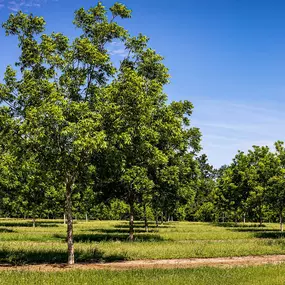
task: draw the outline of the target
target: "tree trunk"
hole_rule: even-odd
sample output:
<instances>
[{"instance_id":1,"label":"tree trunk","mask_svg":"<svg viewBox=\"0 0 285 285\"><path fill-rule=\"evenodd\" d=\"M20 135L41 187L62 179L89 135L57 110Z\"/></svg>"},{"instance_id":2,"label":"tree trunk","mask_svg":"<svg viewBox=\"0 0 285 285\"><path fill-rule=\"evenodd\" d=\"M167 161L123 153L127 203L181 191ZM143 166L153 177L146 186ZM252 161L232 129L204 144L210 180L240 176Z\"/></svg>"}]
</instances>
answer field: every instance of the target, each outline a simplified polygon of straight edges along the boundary
<instances>
[{"instance_id":1,"label":"tree trunk","mask_svg":"<svg viewBox=\"0 0 285 285\"><path fill-rule=\"evenodd\" d=\"M72 195L73 179L69 177L69 178L66 179L66 208L67 228L67 235L68 255L68 265L73 265L74 263L74 253L73 234L73 228L72 209Z\"/></svg>"},{"instance_id":2,"label":"tree trunk","mask_svg":"<svg viewBox=\"0 0 285 285\"><path fill-rule=\"evenodd\" d=\"M237 212L235 210L235 216L234 221L236 226L238 223Z\"/></svg>"},{"instance_id":3,"label":"tree trunk","mask_svg":"<svg viewBox=\"0 0 285 285\"><path fill-rule=\"evenodd\" d=\"M129 229L129 239L132 243L134 240L134 204L133 199L130 199L130 212Z\"/></svg>"},{"instance_id":4,"label":"tree trunk","mask_svg":"<svg viewBox=\"0 0 285 285\"><path fill-rule=\"evenodd\" d=\"M32 219L33 224L33 228L35 228L36 224L34 215Z\"/></svg>"},{"instance_id":5,"label":"tree trunk","mask_svg":"<svg viewBox=\"0 0 285 285\"><path fill-rule=\"evenodd\" d=\"M262 216L260 216L259 219L259 226L261 227L263 223Z\"/></svg>"},{"instance_id":6,"label":"tree trunk","mask_svg":"<svg viewBox=\"0 0 285 285\"><path fill-rule=\"evenodd\" d=\"M146 205L144 202L144 217L145 227L145 231L148 232L148 225L147 214L146 209Z\"/></svg>"},{"instance_id":7,"label":"tree trunk","mask_svg":"<svg viewBox=\"0 0 285 285\"><path fill-rule=\"evenodd\" d=\"M66 214L64 214L64 226L66 223Z\"/></svg>"},{"instance_id":8,"label":"tree trunk","mask_svg":"<svg viewBox=\"0 0 285 285\"><path fill-rule=\"evenodd\" d=\"M86 222L88 222L88 214L86 212Z\"/></svg>"},{"instance_id":9,"label":"tree trunk","mask_svg":"<svg viewBox=\"0 0 285 285\"><path fill-rule=\"evenodd\" d=\"M160 226L159 225L158 218L158 214L156 213L155 219L156 223L156 227Z\"/></svg>"},{"instance_id":10,"label":"tree trunk","mask_svg":"<svg viewBox=\"0 0 285 285\"><path fill-rule=\"evenodd\" d=\"M246 216L244 212L243 219L243 224L247 223L246 222L245 216Z\"/></svg>"},{"instance_id":11,"label":"tree trunk","mask_svg":"<svg viewBox=\"0 0 285 285\"><path fill-rule=\"evenodd\" d=\"M283 232L283 220L282 211L280 214L280 231Z\"/></svg>"},{"instance_id":12,"label":"tree trunk","mask_svg":"<svg viewBox=\"0 0 285 285\"><path fill-rule=\"evenodd\" d=\"M164 220L164 214L162 210L161 217L161 224L163 224Z\"/></svg>"}]
</instances>

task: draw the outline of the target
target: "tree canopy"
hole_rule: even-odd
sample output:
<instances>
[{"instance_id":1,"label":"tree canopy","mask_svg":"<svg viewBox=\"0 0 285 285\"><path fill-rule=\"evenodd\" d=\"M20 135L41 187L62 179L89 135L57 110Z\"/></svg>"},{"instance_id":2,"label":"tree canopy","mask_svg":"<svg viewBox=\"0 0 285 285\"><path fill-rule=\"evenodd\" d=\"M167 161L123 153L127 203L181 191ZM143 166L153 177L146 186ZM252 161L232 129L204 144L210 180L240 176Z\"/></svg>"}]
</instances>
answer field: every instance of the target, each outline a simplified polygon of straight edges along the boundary
<instances>
[{"instance_id":1,"label":"tree canopy","mask_svg":"<svg viewBox=\"0 0 285 285\"><path fill-rule=\"evenodd\" d=\"M73 40L60 33L45 34L45 22L43 18L19 12L11 15L3 25L7 36L17 36L20 50L20 58L14 64L7 67L0 89L1 115L1 136L3 135L0 171L1 175L1 191L4 191L2 204L14 214L20 211L34 219L47 209L50 201L62 203L64 199L67 222L68 264L74 264L73 225L74 209L85 210L93 208L85 202L89 199L98 204L106 198L119 199L129 205L130 233L130 241L134 239L133 231L134 211L135 204L144 203L145 221L147 225L146 208L154 204L156 208L173 212L181 203L186 205L189 198L194 196L194 185L192 180L196 178L195 156L200 149L200 131L196 128L191 128L189 120L193 107L189 101L167 103L167 97L162 88L169 82L168 69L164 66L162 57L149 47L147 37L143 35L131 36L125 28L117 23L117 19L131 18L131 11L125 5L116 3L107 11L100 1L96 6L86 10L82 8L76 11L73 23L80 31L80 35ZM115 42L120 42L124 47L127 54L117 67L114 63L108 46Z\"/></svg>"}]
</instances>

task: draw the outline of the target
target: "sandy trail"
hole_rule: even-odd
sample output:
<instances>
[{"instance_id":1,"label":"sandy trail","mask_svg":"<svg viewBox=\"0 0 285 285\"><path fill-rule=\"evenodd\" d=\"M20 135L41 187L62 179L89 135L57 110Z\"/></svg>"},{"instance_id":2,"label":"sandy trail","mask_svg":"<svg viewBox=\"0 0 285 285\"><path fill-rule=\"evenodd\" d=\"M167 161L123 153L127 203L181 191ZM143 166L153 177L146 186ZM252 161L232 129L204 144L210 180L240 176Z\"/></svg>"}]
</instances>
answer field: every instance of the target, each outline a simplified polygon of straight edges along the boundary
<instances>
[{"instance_id":1,"label":"sandy trail","mask_svg":"<svg viewBox=\"0 0 285 285\"><path fill-rule=\"evenodd\" d=\"M254 256L232 257L208 258L200 258L178 259L143 260L139 260L107 263L78 263L72 266L68 266L65 264L48 264L26 265L20 266L0 265L0 271L5 270L16 270L39 271L45 272L54 271L81 270L121 270L140 269L163 268L191 268L207 266L218 267L248 266L251 265L276 264L285 262L285 255L264 255L262 256Z\"/></svg>"}]
</instances>

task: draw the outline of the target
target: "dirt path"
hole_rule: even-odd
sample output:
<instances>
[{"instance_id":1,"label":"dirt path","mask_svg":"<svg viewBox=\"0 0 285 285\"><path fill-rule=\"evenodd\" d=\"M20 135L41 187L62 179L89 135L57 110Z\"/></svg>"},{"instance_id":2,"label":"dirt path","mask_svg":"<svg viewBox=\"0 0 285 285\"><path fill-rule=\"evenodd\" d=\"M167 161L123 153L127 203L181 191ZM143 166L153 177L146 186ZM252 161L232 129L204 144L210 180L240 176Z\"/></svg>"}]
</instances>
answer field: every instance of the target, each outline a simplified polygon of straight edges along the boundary
<instances>
[{"instance_id":1,"label":"dirt path","mask_svg":"<svg viewBox=\"0 0 285 285\"><path fill-rule=\"evenodd\" d=\"M200 258L178 259L143 260L138 260L121 262L105 263L100 264L98 263L79 263L73 266L68 266L64 264L50 264L30 265L18 266L4 265L0 265L0 271L5 270L18 270L41 271L52 271L81 270L95 270L99 269L112 270L144 269L157 268L192 268L206 266L221 267L244 266L255 265L272 264L276 264L280 263L285 262L285 255L266 255L262 256L254 256L234 257L212 258Z\"/></svg>"}]
</instances>

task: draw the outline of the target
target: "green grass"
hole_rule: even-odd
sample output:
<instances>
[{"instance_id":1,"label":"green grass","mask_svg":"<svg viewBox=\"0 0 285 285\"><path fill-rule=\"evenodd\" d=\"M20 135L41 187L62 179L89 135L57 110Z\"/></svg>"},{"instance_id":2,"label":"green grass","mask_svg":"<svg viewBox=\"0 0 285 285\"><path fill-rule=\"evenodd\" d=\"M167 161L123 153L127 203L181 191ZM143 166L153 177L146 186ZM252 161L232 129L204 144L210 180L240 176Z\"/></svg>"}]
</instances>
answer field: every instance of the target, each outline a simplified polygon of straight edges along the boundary
<instances>
[{"instance_id":1,"label":"green grass","mask_svg":"<svg viewBox=\"0 0 285 285\"><path fill-rule=\"evenodd\" d=\"M149 234L144 232L143 223L137 222L135 228L136 241L132 243L128 242L128 223L124 221L76 221L74 228L74 233L76 256L76 261L85 261L100 262L122 260L147 259L176 258L237 256L273 254L285 254L285 240L278 230L278 224L267 224L263 227L259 227L255 224L240 225L236 227L232 224L218 225L206 223L172 222L161 225L158 228L151 222ZM41 220L37 222L37 227L33 229L31 221L8 219L0 219L0 263L20 264L37 263L54 263L66 261L66 248L65 239L66 227L61 220Z\"/></svg>"},{"instance_id":2,"label":"green grass","mask_svg":"<svg viewBox=\"0 0 285 285\"><path fill-rule=\"evenodd\" d=\"M197 285L214 285L221 284L234 285L238 284L249 285L268 285L285 284L285 265L268 265L264 266L228 268L207 268L185 269L173 269L169 270L159 269L137 270L119 271L97 271L93 270L81 271L76 270L65 272L36 272L14 271L4 271L0 272L0 284L7 284L12 285L16 284L29 285L33 285L37 284L42 285L58 285L66 284L81 285L98 284L111 285L124 284L128 285L139 284L157 285L161 284L166 285L171 284L180 285L178 284Z\"/></svg>"}]
</instances>

